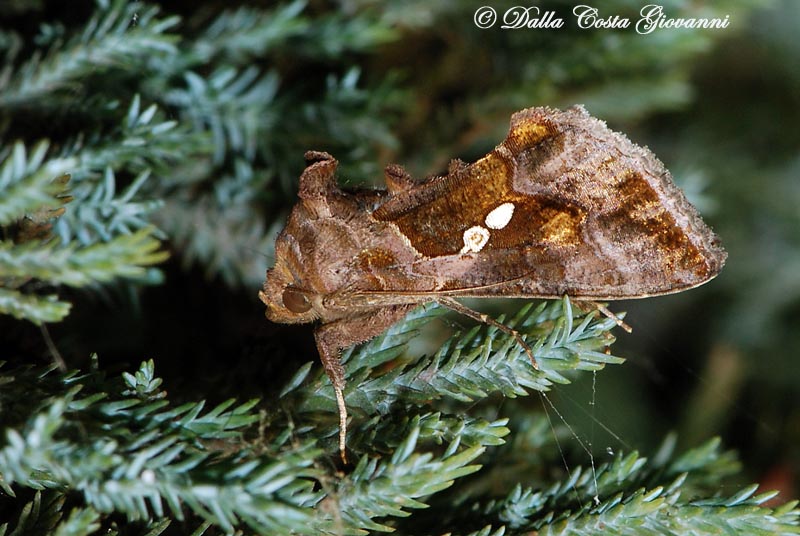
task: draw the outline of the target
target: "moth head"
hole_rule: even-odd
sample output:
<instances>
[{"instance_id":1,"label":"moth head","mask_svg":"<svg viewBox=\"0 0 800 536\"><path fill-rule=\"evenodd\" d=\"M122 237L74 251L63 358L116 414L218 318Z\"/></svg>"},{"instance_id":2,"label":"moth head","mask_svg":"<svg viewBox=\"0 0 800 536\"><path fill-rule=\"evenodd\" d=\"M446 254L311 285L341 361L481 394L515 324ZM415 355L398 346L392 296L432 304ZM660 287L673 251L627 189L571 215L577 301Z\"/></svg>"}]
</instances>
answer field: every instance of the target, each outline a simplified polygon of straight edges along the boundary
<instances>
[{"instance_id":1,"label":"moth head","mask_svg":"<svg viewBox=\"0 0 800 536\"><path fill-rule=\"evenodd\" d=\"M326 321L330 313L323 304L323 295L329 292L330 275L334 270L333 265L340 260L341 252L354 247L348 233L340 230L345 225L334 216L335 210L341 210L340 206L331 203L331 198L338 198L342 195L336 183L336 171L338 163L328 152L310 151L305 154L307 166L300 177L298 196L301 200L291 211L286 226L277 238L275 246L275 266L267 272L267 277L259 297L267 305L266 315L271 321L282 323L307 323L321 318Z\"/></svg>"},{"instance_id":2,"label":"moth head","mask_svg":"<svg viewBox=\"0 0 800 536\"><path fill-rule=\"evenodd\" d=\"M308 289L303 280L305 273L300 259L296 241L292 232L296 224L294 219L290 217L289 226L277 237L275 250L276 260L274 267L267 271L267 276L263 288L259 293L259 297L266 306L266 317L272 321L279 323L305 323L315 321L319 316L314 306L319 301L318 294Z\"/></svg>"},{"instance_id":3,"label":"moth head","mask_svg":"<svg viewBox=\"0 0 800 536\"><path fill-rule=\"evenodd\" d=\"M277 323L305 323L312 322L318 318L318 314L314 307L316 300L316 294L298 286L292 278L286 278L276 267L267 272L267 278L262 289L259 293L259 297L266 306L265 314L268 319Z\"/></svg>"}]
</instances>

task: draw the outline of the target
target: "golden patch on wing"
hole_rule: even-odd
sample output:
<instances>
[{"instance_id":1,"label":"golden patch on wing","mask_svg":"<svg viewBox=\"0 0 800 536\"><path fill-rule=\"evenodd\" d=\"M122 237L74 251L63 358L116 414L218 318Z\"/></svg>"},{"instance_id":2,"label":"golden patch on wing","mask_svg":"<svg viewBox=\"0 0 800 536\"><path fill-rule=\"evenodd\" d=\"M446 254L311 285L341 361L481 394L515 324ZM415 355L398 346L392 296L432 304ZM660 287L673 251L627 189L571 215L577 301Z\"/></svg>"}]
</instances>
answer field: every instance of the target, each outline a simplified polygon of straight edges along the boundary
<instances>
[{"instance_id":1,"label":"golden patch on wing","mask_svg":"<svg viewBox=\"0 0 800 536\"><path fill-rule=\"evenodd\" d=\"M372 214L376 220L393 222L417 251L427 257L536 245L571 245L580 242L581 227L585 219L585 212L576 204L542 195L534 195L517 192L512 189L513 164L499 151L495 151L444 180L441 194L412 208L391 200ZM488 235L478 247L465 247L464 234L467 230L485 225ZM501 206L507 210L495 213Z\"/></svg>"},{"instance_id":2,"label":"golden patch on wing","mask_svg":"<svg viewBox=\"0 0 800 536\"><path fill-rule=\"evenodd\" d=\"M562 246L567 245L576 245L580 243L580 228L583 218L576 214L565 211L559 211L554 213L550 219L542 227L543 241L556 245Z\"/></svg>"},{"instance_id":3,"label":"golden patch on wing","mask_svg":"<svg viewBox=\"0 0 800 536\"><path fill-rule=\"evenodd\" d=\"M605 215L604 219L620 228L623 241L626 236L640 240L645 236L649 237L659 246L655 249L663 256L664 270L670 272L677 270L686 270L695 272L699 277L705 277L709 269L705 257L675 220L660 200L657 193L638 171L628 170L616 187L618 195L618 208Z\"/></svg>"},{"instance_id":4,"label":"golden patch on wing","mask_svg":"<svg viewBox=\"0 0 800 536\"><path fill-rule=\"evenodd\" d=\"M512 119L512 124L508 135L504 143L513 154L516 154L527 149L531 148L540 143L544 140L551 137L555 134L555 130L552 124L538 118L522 116L516 114Z\"/></svg>"}]
</instances>

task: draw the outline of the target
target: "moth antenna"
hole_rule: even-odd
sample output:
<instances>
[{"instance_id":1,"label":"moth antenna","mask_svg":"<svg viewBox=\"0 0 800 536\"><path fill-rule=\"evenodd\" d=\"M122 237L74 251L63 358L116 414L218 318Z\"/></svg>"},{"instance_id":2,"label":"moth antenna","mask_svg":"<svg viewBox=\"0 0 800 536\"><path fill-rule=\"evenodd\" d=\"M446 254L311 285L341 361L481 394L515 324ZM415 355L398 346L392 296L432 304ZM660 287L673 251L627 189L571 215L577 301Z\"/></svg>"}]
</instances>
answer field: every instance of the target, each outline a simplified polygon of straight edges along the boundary
<instances>
[{"instance_id":1,"label":"moth antenna","mask_svg":"<svg viewBox=\"0 0 800 536\"><path fill-rule=\"evenodd\" d=\"M528 356L534 369L540 370L538 363L530 347L519 332L497 321L488 315L473 310L465 306L453 298L447 297L437 297L434 301L458 313L473 319L479 322L493 327L515 338L517 343L525 352Z\"/></svg>"}]
</instances>

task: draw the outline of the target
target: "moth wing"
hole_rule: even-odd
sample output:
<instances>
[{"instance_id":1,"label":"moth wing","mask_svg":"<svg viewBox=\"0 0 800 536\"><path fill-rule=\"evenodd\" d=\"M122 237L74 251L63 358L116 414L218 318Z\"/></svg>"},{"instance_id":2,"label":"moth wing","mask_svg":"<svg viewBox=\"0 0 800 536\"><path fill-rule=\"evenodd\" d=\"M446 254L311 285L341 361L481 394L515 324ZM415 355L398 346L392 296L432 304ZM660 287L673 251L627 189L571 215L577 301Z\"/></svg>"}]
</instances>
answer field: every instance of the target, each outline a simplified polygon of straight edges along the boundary
<instances>
[{"instance_id":1,"label":"moth wing","mask_svg":"<svg viewBox=\"0 0 800 536\"><path fill-rule=\"evenodd\" d=\"M419 254L419 259L407 269L421 278L439 278L435 293L468 296L505 296L550 297L568 295L590 299L613 299L642 297L674 292L699 285L714 277L723 266L726 255L715 236L675 184L661 162L649 150L639 147L591 116L580 106L564 111L535 107L513 115L508 137L488 155L469 166L451 166L449 174L393 196L372 213L376 220L393 224Z\"/></svg>"}]
</instances>

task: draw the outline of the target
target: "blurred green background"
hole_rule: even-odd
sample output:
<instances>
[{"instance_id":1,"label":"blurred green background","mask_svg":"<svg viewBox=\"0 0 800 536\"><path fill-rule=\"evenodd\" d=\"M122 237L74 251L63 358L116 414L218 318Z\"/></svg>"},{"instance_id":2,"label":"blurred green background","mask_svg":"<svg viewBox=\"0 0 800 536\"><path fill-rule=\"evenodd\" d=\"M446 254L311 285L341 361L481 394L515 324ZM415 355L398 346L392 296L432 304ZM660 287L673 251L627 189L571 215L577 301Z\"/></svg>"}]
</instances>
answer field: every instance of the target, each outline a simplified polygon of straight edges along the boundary
<instances>
[{"instance_id":1,"label":"blurred green background","mask_svg":"<svg viewBox=\"0 0 800 536\"><path fill-rule=\"evenodd\" d=\"M531 106L585 104L590 113L656 153L720 237L730 256L721 276L704 287L679 295L611 305L614 311L627 311L633 334L621 334L613 352L629 361L555 390L552 399L572 426L590 440L597 455L622 448L650 452L674 429L684 447L718 434L742 455L746 478L796 497L800 459L800 187L800 3L792 1L661 2L668 14L681 17L730 16L730 27L716 30L664 29L642 36L630 30L580 30L574 25L571 2L536 2L542 11L554 10L568 22L562 29L479 30L472 21L475 10L486 3L502 14L513 2L383 2L364 0L298 3L161 2L162 15L180 14L176 60L161 63L157 55L141 66L90 69L43 106L20 89L3 104L3 140L50 138L66 146L75 132L101 132L115 109L96 105L118 99L123 110L137 93L186 127L186 141L176 147L174 165L156 170L140 191L142 198L164 200L146 216L163 230L171 256L159 278L104 287L91 293L64 291L74 306L71 316L48 332L70 366L83 366L91 352L99 352L105 367L124 369L152 356L174 392L220 398L262 393L280 384L315 351L310 326L269 326L255 294L271 261L273 240L294 200L305 149L327 150L340 159L342 183L380 185L382 166L397 161L418 177L444 171L451 157L472 162L504 138L511 112ZM56 46L83 27L94 8L91 3L40 2L0 3L4 23L3 48L12 66L28 59L34 48ZM50 355L39 329L3 318L0 339L6 356L37 354L46 362ZM616 0L602 3L602 12L635 18L644 2ZM239 19L216 19L220 10L240 7ZM497 313L519 305L495 301L483 309ZM206 135L213 147L191 145L191 134ZM119 173L121 185L134 177Z\"/></svg>"}]
</instances>

